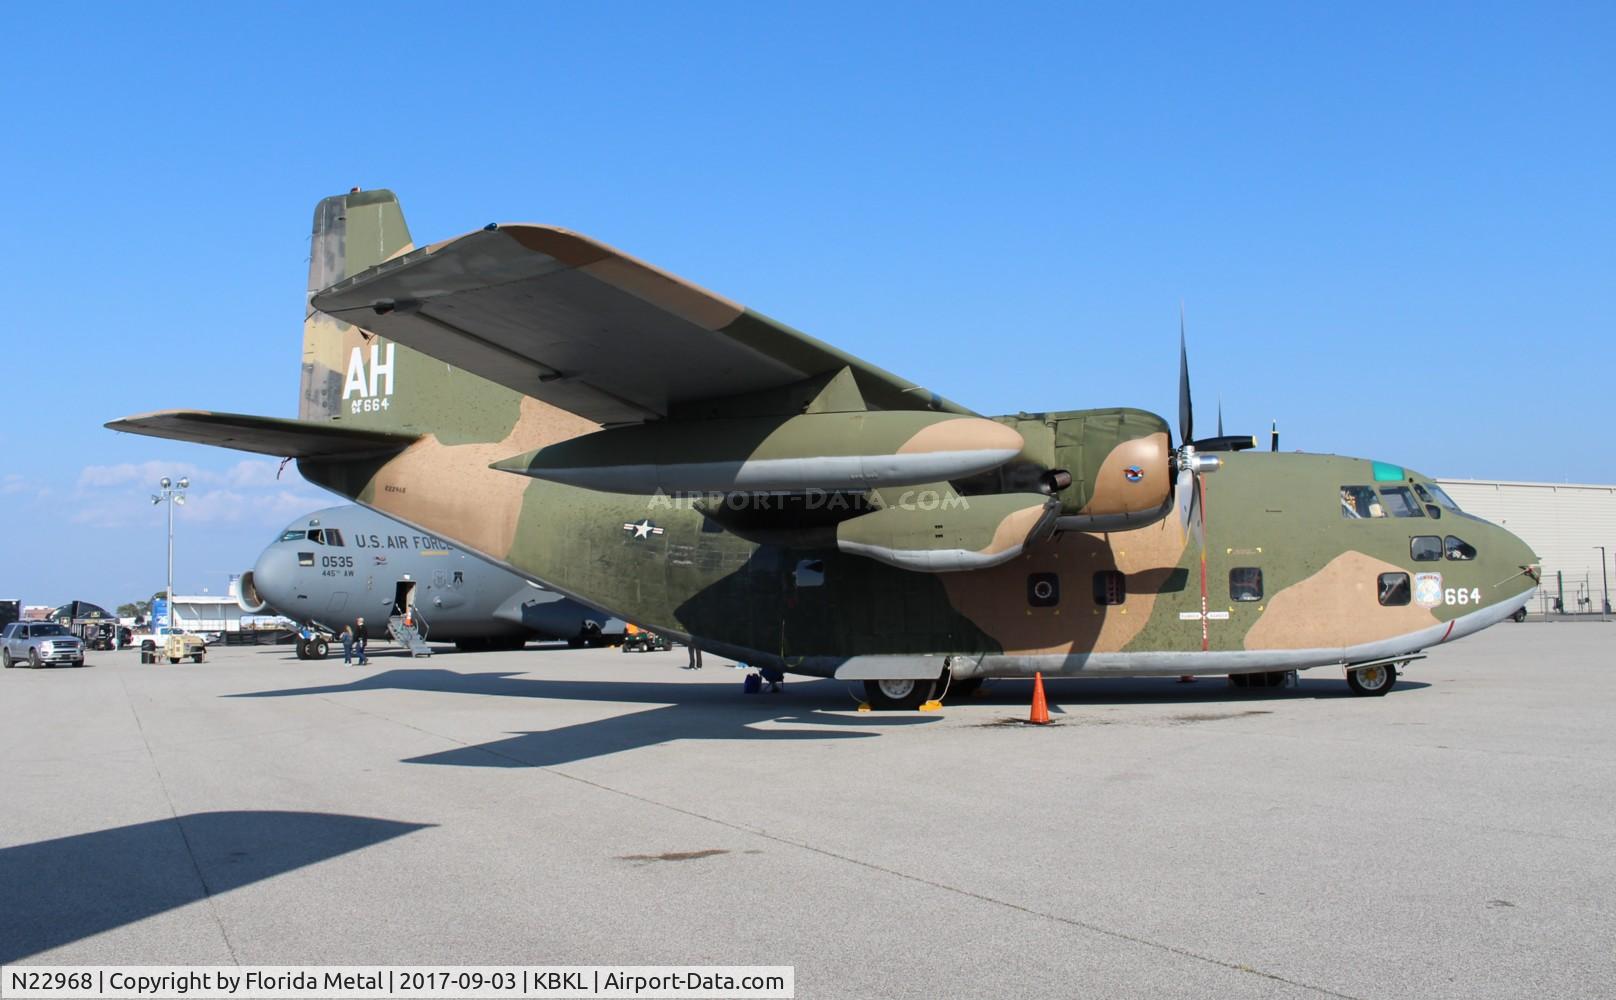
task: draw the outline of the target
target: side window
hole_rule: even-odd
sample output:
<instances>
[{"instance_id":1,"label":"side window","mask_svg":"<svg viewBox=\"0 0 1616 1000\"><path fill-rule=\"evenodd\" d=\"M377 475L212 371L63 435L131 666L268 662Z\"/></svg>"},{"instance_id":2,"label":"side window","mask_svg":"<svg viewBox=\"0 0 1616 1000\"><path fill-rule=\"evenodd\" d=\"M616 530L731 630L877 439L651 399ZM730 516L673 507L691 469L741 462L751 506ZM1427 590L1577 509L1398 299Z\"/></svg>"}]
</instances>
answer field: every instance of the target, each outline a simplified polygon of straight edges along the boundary
<instances>
[{"instance_id":1,"label":"side window","mask_svg":"<svg viewBox=\"0 0 1616 1000\"><path fill-rule=\"evenodd\" d=\"M1404 606L1410 603L1411 596L1409 574L1400 572L1379 574L1378 595L1379 603L1384 606Z\"/></svg>"},{"instance_id":2,"label":"side window","mask_svg":"<svg viewBox=\"0 0 1616 1000\"><path fill-rule=\"evenodd\" d=\"M337 547L343 547L345 544L340 530L334 529L326 529L325 534L326 544Z\"/></svg>"},{"instance_id":3,"label":"side window","mask_svg":"<svg viewBox=\"0 0 1616 1000\"><path fill-rule=\"evenodd\" d=\"M1348 519L1360 519L1381 518L1387 516L1374 489L1368 486L1354 485L1345 485L1340 488L1340 500L1342 516Z\"/></svg>"},{"instance_id":4,"label":"side window","mask_svg":"<svg viewBox=\"0 0 1616 1000\"><path fill-rule=\"evenodd\" d=\"M1053 573L1035 573L1028 576L1027 589L1028 604L1033 607L1053 607L1058 605L1060 599L1059 576Z\"/></svg>"},{"instance_id":5,"label":"side window","mask_svg":"<svg viewBox=\"0 0 1616 1000\"><path fill-rule=\"evenodd\" d=\"M1396 486L1394 487L1382 487L1380 491L1384 505L1393 517L1423 517L1424 515L1420 507L1407 487Z\"/></svg>"},{"instance_id":6,"label":"side window","mask_svg":"<svg viewBox=\"0 0 1616 1000\"><path fill-rule=\"evenodd\" d=\"M1125 602L1126 594L1125 576L1120 572L1113 570L1095 572L1093 579L1093 591L1095 603L1102 605L1119 605Z\"/></svg>"},{"instance_id":7,"label":"side window","mask_svg":"<svg viewBox=\"0 0 1616 1000\"><path fill-rule=\"evenodd\" d=\"M1447 559L1457 561L1468 561L1474 559L1476 555L1476 549L1461 539L1451 535L1446 537L1445 542Z\"/></svg>"},{"instance_id":8,"label":"side window","mask_svg":"<svg viewBox=\"0 0 1616 1000\"><path fill-rule=\"evenodd\" d=\"M1237 567L1230 570L1229 577L1229 587L1230 599L1237 602L1250 602L1262 600L1263 595L1263 586L1262 569L1255 567Z\"/></svg>"},{"instance_id":9,"label":"side window","mask_svg":"<svg viewBox=\"0 0 1616 1000\"><path fill-rule=\"evenodd\" d=\"M298 565L304 567L312 567L314 564L314 552L298 552Z\"/></svg>"},{"instance_id":10,"label":"side window","mask_svg":"<svg viewBox=\"0 0 1616 1000\"><path fill-rule=\"evenodd\" d=\"M1438 536L1422 536L1412 536L1410 543L1411 558L1415 561L1436 561L1442 559L1444 550L1443 540Z\"/></svg>"}]
</instances>

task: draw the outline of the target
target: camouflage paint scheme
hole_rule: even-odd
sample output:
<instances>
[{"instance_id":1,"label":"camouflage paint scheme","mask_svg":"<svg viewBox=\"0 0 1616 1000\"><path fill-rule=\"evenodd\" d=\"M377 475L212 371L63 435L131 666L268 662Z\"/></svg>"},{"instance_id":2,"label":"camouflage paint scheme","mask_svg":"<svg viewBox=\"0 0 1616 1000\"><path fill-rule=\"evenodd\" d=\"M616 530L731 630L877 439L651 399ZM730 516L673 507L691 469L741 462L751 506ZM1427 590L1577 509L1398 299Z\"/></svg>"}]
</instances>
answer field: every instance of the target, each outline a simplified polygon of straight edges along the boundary
<instances>
[{"instance_id":1,"label":"camouflage paint scheme","mask_svg":"<svg viewBox=\"0 0 1616 1000\"><path fill-rule=\"evenodd\" d=\"M1124 408L991 417L1014 436L988 433L969 410L586 238L538 227L498 227L415 251L393 195L376 190L325 199L317 208L298 423L176 410L113 422L116 429L295 455L306 478L388 516L440 536L589 604L724 655L811 675L868 678L1051 674L1225 674L1392 660L1487 627L1521 608L1536 585L1533 553L1504 529L1438 504L1418 504L1419 517L1344 518L1342 486L1432 486L1428 477L1363 459L1295 453L1226 453L1222 470L1203 475L1208 607L1203 617L1200 548L1173 514L1170 428L1158 415ZM625 374L620 382L574 376L461 328L457 317L407 299L365 300L364 289L430 267L432 288L463 284L479 260L492 269L525 267L504 289L521 300L527 253L553 274L589 273L658 311L638 318L659 339L689 335L693 361L744 342L743 361ZM1016 457L936 483L879 480L822 494L817 505L791 499L633 492L634 475L600 491L541 477L558 468L612 468L614 455L656 470L698 459L738 468L754 458L817 461L832 453L866 455L1015 444ZM1381 605L1378 575L1441 573L1438 604ZM1455 535L1477 551L1471 560L1414 561L1411 537ZM320 290L324 307L456 357L455 366L314 308ZM1261 569L1262 598L1232 601L1230 570ZM856 446L816 433L815 413L859 424ZM1122 573L1127 597L1119 604L1098 603L1096 573ZM576 317L555 312L557 353ZM543 302L524 334L543 342ZM627 315L608 301L602 316Z\"/></svg>"}]
</instances>

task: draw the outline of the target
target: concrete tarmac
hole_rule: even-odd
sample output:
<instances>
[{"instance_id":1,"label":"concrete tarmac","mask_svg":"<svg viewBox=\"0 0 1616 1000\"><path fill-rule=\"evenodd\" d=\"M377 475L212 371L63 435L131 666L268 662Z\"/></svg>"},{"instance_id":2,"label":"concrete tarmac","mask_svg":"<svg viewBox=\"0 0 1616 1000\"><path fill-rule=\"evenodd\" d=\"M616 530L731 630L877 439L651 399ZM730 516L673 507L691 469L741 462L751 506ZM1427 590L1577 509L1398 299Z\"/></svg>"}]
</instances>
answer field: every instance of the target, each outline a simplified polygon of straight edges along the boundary
<instances>
[{"instance_id":1,"label":"concrete tarmac","mask_svg":"<svg viewBox=\"0 0 1616 1000\"><path fill-rule=\"evenodd\" d=\"M686 654L550 649L408 658L380 649L367 667L295 660L286 648L214 649L204 665L140 665L134 651L94 654L87 668L0 673L0 961L60 964L793 964L799 997L1610 997L1616 973L1616 625L1504 624L1420 660L1387 698L1351 698L1338 670L1305 673L1298 689L1233 690L1220 679L1061 681L1048 686L1055 726L1023 728L1031 685L1009 681L936 714L859 713L845 683L789 679L782 694L743 695L740 672L711 657L702 672L680 670Z\"/></svg>"}]
</instances>

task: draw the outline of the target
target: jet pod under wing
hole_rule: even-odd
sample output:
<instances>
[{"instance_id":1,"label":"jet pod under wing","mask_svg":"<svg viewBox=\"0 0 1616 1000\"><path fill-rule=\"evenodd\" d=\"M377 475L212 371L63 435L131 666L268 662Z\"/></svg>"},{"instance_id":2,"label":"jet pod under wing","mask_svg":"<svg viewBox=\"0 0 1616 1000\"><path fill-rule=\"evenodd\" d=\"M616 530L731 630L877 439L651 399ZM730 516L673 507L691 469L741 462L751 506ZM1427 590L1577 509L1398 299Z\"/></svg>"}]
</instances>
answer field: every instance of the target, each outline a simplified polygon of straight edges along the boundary
<instances>
[{"instance_id":1,"label":"jet pod under wing","mask_svg":"<svg viewBox=\"0 0 1616 1000\"><path fill-rule=\"evenodd\" d=\"M176 409L130 416L105 424L109 429L168 439L206 444L280 457L303 458L335 458L385 454L400 451L418 439L417 435L392 433L346 427L327 421L316 422L200 410L180 410Z\"/></svg>"},{"instance_id":2,"label":"jet pod under wing","mask_svg":"<svg viewBox=\"0 0 1616 1000\"><path fill-rule=\"evenodd\" d=\"M561 229L534 225L500 225L422 248L369 268L312 296L314 308L523 393L608 426L690 415L697 404L779 389L850 368L866 408L971 412L904 379L585 236Z\"/></svg>"}]
</instances>

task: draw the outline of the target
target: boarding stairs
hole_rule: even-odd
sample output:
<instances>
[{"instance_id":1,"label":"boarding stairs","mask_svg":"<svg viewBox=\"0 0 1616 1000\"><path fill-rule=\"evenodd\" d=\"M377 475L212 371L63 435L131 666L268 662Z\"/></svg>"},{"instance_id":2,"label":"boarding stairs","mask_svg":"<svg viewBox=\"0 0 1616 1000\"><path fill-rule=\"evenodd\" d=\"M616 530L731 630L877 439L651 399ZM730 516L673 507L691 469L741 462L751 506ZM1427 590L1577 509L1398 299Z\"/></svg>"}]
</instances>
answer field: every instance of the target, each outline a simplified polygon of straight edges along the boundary
<instances>
[{"instance_id":1,"label":"boarding stairs","mask_svg":"<svg viewBox=\"0 0 1616 1000\"><path fill-rule=\"evenodd\" d=\"M388 618L388 631L393 640L407 649L412 657L429 657L433 654L424 637L426 624L418 615L414 616L414 622L420 625L421 631L407 624L403 615L393 615Z\"/></svg>"}]
</instances>

